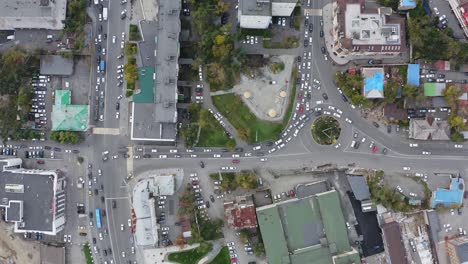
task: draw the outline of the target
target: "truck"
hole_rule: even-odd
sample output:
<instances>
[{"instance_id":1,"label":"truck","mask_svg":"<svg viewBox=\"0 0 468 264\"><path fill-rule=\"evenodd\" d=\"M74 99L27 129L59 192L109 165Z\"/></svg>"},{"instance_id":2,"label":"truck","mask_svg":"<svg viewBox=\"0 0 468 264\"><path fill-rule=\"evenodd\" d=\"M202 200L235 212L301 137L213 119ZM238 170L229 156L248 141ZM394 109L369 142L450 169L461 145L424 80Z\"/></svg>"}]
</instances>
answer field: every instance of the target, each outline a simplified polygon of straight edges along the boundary
<instances>
[{"instance_id":1,"label":"truck","mask_svg":"<svg viewBox=\"0 0 468 264\"><path fill-rule=\"evenodd\" d=\"M106 21L108 16L108 9L109 8L105 7L103 9L103 20Z\"/></svg>"},{"instance_id":2,"label":"truck","mask_svg":"<svg viewBox=\"0 0 468 264\"><path fill-rule=\"evenodd\" d=\"M103 72L105 71L105 64L106 64L104 60L101 60L100 63L100 71Z\"/></svg>"},{"instance_id":3,"label":"truck","mask_svg":"<svg viewBox=\"0 0 468 264\"><path fill-rule=\"evenodd\" d=\"M99 0L94 0L94 4L97 5L99 4Z\"/></svg>"}]
</instances>

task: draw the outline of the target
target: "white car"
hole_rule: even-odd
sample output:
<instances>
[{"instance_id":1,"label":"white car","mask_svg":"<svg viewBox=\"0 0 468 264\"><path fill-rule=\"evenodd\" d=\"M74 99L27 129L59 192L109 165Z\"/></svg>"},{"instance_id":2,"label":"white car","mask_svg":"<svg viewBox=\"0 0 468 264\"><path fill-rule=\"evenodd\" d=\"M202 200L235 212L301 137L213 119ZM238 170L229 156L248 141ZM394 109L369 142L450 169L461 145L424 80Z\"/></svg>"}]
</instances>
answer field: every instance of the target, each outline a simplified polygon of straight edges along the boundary
<instances>
[{"instance_id":1,"label":"white car","mask_svg":"<svg viewBox=\"0 0 468 264\"><path fill-rule=\"evenodd\" d=\"M456 148L463 148L463 145L457 144L453 146Z\"/></svg>"},{"instance_id":2,"label":"white car","mask_svg":"<svg viewBox=\"0 0 468 264\"><path fill-rule=\"evenodd\" d=\"M260 161L265 162L267 161L267 158L261 158Z\"/></svg>"},{"instance_id":3,"label":"white car","mask_svg":"<svg viewBox=\"0 0 468 264\"><path fill-rule=\"evenodd\" d=\"M317 106L319 104L323 104L323 101L321 100L317 101L316 102Z\"/></svg>"},{"instance_id":4,"label":"white car","mask_svg":"<svg viewBox=\"0 0 468 264\"><path fill-rule=\"evenodd\" d=\"M179 151L176 149L170 149L170 153L176 153Z\"/></svg>"},{"instance_id":5,"label":"white car","mask_svg":"<svg viewBox=\"0 0 468 264\"><path fill-rule=\"evenodd\" d=\"M116 36L113 36L112 39L112 43L115 44L116 42Z\"/></svg>"},{"instance_id":6,"label":"white car","mask_svg":"<svg viewBox=\"0 0 468 264\"><path fill-rule=\"evenodd\" d=\"M412 197L416 197L416 194L411 192L408 194Z\"/></svg>"},{"instance_id":7,"label":"white car","mask_svg":"<svg viewBox=\"0 0 468 264\"><path fill-rule=\"evenodd\" d=\"M333 117L334 116L338 118L341 118L341 115L337 113L333 113Z\"/></svg>"},{"instance_id":8,"label":"white car","mask_svg":"<svg viewBox=\"0 0 468 264\"><path fill-rule=\"evenodd\" d=\"M116 117L115 115L116 119L119 119L119 112L116 112Z\"/></svg>"},{"instance_id":9,"label":"white car","mask_svg":"<svg viewBox=\"0 0 468 264\"><path fill-rule=\"evenodd\" d=\"M167 155L159 155L159 158L163 159L167 158Z\"/></svg>"},{"instance_id":10,"label":"white car","mask_svg":"<svg viewBox=\"0 0 468 264\"><path fill-rule=\"evenodd\" d=\"M102 233L99 233L99 240L103 241L101 240L103 240L103 236Z\"/></svg>"},{"instance_id":11,"label":"white car","mask_svg":"<svg viewBox=\"0 0 468 264\"><path fill-rule=\"evenodd\" d=\"M128 219L127 223L130 228L132 226L132 222L131 219Z\"/></svg>"},{"instance_id":12,"label":"white car","mask_svg":"<svg viewBox=\"0 0 468 264\"><path fill-rule=\"evenodd\" d=\"M125 43L124 41L121 41L121 49L124 49Z\"/></svg>"},{"instance_id":13,"label":"white car","mask_svg":"<svg viewBox=\"0 0 468 264\"><path fill-rule=\"evenodd\" d=\"M433 10L434 10L434 14L437 16L439 16L440 13L437 7L434 7Z\"/></svg>"},{"instance_id":14,"label":"white car","mask_svg":"<svg viewBox=\"0 0 468 264\"><path fill-rule=\"evenodd\" d=\"M219 154L214 154L213 157L215 158L219 158L222 156Z\"/></svg>"},{"instance_id":15,"label":"white car","mask_svg":"<svg viewBox=\"0 0 468 264\"><path fill-rule=\"evenodd\" d=\"M64 235L64 240L63 240L65 244L67 241L67 235Z\"/></svg>"},{"instance_id":16,"label":"white car","mask_svg":"<svg viewBox=\"0 0 468 264\"><path fill-rule=\"evenodd\" d=\"M122 257L125 258L126 256L125 252L123 250L122 252Z\"/></svg>"},{"instance_id":17,"label":"white car","mask_svg":"<svg viewBox=\"0 0 468 264\"><path fill-rule=\"evenodd\" d=\"M241 156L238 154L232 154L232 158L238 158Z\"/></svg>"},{"instance_id":18,"label":"white car","mask_svg":"<svg viewBox=\"0 0 468 264\"><path fill-rule=\"evenodd\" d=\"M350 124L352 124L353 121L348 118L347 118L344 120Z\"/></svg>"},{"instance_id":19,"label":"white car","mask_svg":"<svg viewBox=\"0 0 468 264\"><path fill-rule=\"evenodd\" d=\"M410 169L410 167L403 167L404 172L405 171L409 171Z\"/></svg>"},{"instance_id":20,"label":"white car","mask_svg":"<svg viewBox=\"0 0 468 264\"><path fill-rule=\"evenodd\" d=\"M426 151L422 151L422 154L425 155L431 155L431 152Z\"/></svg>"},{"instance_id":21,"label":"white car","mask_svg":"<svg viewBox=\"0 0 468 264\"><path fill-rule=\"evenodd\" d=\"M124 224L121 224L120 228L122 232L123 230L124 232Z\"/></svg>"},{"instance_id":22,"label":"white car","mask_svg":"<svg viewBox=\"0 0 468 264\"><path fill-rule=\"evenodd\" d=\"M412 147L418 147L418 144L416 143L410 143L409 146Z\"/></svg>"},{"instance_id":23,"label":"white car","mask_svg":"<svg viewBox=\"0 0 468 264\"><path fill-rule=\"evenodd\" d=\"M403 190L402 189L398 184L396 188L400 193L403 193Z\"/></svg>"}]
</instances>

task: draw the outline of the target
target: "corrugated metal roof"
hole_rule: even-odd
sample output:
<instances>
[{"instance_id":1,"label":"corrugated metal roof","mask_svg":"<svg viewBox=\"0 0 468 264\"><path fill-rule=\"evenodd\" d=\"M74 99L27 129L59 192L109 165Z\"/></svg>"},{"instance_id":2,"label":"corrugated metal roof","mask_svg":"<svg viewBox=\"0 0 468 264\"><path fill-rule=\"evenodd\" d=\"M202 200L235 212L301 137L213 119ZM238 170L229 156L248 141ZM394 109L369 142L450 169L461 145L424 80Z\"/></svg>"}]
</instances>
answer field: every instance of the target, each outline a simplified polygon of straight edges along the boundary
<instances>
[{"instance_id":1,"label":"corrugated metal roof","mask_svg":"<svg viewBox=\"0 0 468 264\"><path fill-rule=\"evenodd\" d=\"M418 64L408 64L407 79L407 83L412 85L419 86L420 84L420 65ZM413 1L405 0L411 2L412 2L415 4ZM406 5L405 3L404 5Z\"/></svg>"}]
</instances>

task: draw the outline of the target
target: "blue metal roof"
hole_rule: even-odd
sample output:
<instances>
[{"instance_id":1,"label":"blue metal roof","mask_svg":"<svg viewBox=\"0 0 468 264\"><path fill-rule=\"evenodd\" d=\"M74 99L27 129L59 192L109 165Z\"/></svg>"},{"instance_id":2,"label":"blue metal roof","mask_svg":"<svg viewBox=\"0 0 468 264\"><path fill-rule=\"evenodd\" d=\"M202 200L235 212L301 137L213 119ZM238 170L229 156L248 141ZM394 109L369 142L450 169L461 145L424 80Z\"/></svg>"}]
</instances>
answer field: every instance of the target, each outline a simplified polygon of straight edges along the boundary
<instances>
[{"instance_id":1,"label":"blue metal roof","mask_svg":"<svg viewBox=\"0 0 468 264\"><path fill-rule=\"evenodd\" d=\"M420 65L418 64L408 64L407 79L407 83L412 85L419 86L420 86Z\"/></svg>"},{"instance_id":2,"label":"blue metal roof","mask_svg":"<svg viewBox=\"0 0 468 264\"><path fill-rule=\"evenodd\" d=\"M378 71L380 72L376 72L373 76L365 78L364 83L365 81L364 87L364 91L367 98L383 98L384 78L383 71Z\"/></svg>"},{"instance_id":3,"label":"blue metal roof","mask_svg":"<svg viewBox=\"0 0 468 264\"><path fill-rule=\"evenodd\" d=\"M402 0L402 6L407 7L416 7L417 4L416 1L412 0Z\"/></svg>"},{"instance_id":4,"label":"blue metal roof","mask_svg":"<svg viewBox=\"0 0 468 264\"><path fill-rule=\"evenodd\" d=\"M450 189L439 189L435 191L433 196L432 203L433 208L437 207L438 205L442 205L446 207L463 204L462 202L464 191L464 180L461 178L451 178Z\"/></svg>"}]
</instances>

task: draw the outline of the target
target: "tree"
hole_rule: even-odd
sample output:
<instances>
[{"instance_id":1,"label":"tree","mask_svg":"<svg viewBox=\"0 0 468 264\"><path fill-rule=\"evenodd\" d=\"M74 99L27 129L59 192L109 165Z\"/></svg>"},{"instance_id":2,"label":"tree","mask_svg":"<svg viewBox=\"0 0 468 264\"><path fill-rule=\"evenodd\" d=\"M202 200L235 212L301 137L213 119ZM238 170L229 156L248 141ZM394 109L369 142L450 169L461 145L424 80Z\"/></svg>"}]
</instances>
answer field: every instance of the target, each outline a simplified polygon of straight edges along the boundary
<instances>
[{"instance_id":1,"label":"tree","mask_svg":"<svg viewBox=\"0 0 468 264\"><path fill-rule=\"evenodd\" d=\"M457 115L456 113L452 112L449 117L449 121L448 119L451 129L452 129L458 132L462 130L464 130L465 124L464 126L464 121L462 117Z\"/></svg>"},{"instance_id":2,"label":"tree","mask_svg":"<svg viewBox=\"0 0 468 264\"><path fill-rule=\"evenodd\" d=\"M182 236L178 236L175 241L175 245L180 247L181 249L185 247L186 241L184 237Z\"/></svg>"},{"instance_id":3,"label":"tree","mask_svg":"<svg viewBox=\"0 0 468 264\"><path fill-rule=\"evenodd\" d=\"M216 8L215 14L216 13L218 15L223 15L221 14L228 12L226 11L230 11L229 10L230 5L227 3L222 1L218 1Z\"/></svg>"},{"instance_id":4,"label":"tree","mask_svg":"<svg viewBox=\"0 0 468 264\"><path fill-rule=\"evenodd\" d=\"M452 110L456 111L457 107L457 102L459 98L462 94L463 92L456 86L452 85L447 88L442 91L444 92L442 92L446 101L452 108Z\"/></svg>"},{"instance_id":5,"label":"tree","mask_svg":"<svg viewBox=\"0 0 468 264\"><path fill-rule=\"evenodd\" d=\"M241 187L248 190L254 189L258 187L257 179L255 173L251 171L247 172L241 172L237 175L236 180L237 184Z\"/></svg>"},{"instance_id":6,"label":"tree","mask_svg":"<svg viewBox=\"0 0 468 264\"><path fill-rule=\"evenodd\" d=\"M136 54L138 50L137 45L133 43L127 42L126 41L124 49L125 55L130 56L132 56Z\"/></svg>"},{"instance_id":7,"label":"tree","mask_svg":"<svg viewBox=\"0 0 468 264\"><path fill-rule=\"evenodd\" d=\"M259 257L264 255L265 254L265 250L264 245L263 243L258 243L254 245L253 249L255 253L256 256Z\"/></svg>"},{"instance_id":8,"label":"tree","mask_svg":"<svg viewBox=\"0 0 468 264\"><path fill-rule=\"evenodd\" d=\"M384 102L389 103L394 103L396 99L400 88L400 84L392 80L389 80L384 88L384 93L385 97L384 98Z\"/></svg>"},{"instance_id":9,"label":"tree","mask_svg":"<svg viewBox=\"0 0 468 264\"><path fill-rule=\"evenodd\" d=\"M249 241L249 234L248 230L244 229L243 229L238 233L240 233L239 235L240 239L242 242L243 243L248 243Z\"/></svg>"},{"instance_id":10,"label":"tree","mask_svg":"<svg viewBox=\"0 0 468 264\"><path fill-rule=\"evenodd\" d=\"M130 83L134 84L138 79L138 73L137 66L134 64L127 64L124 66L125 70L125 78L128 83Z\"/></svg>"},{"instance_id":11,"label":"tree","mask_svg":"<svg viewBox=\"0 0 468 264\"><path fill-rule=\"evenodd\" d=\"M52 131L50 135L50 139L54 140L60 143L61 144L75 144L79 143L82 139L79 133L78 132L70 131Z\"/></svg>"},{"instance_id":12,"label":"tree","mask_svg":"<svg viewBox=\"0 0 468 264\"><path fill-rule=\"evenodd\" d=\"M402 95L405 97L416 97L419 93L419 88L416 86L409 84L405 84L404 86L403 84Z\"/></svg>"}]
</instances>

